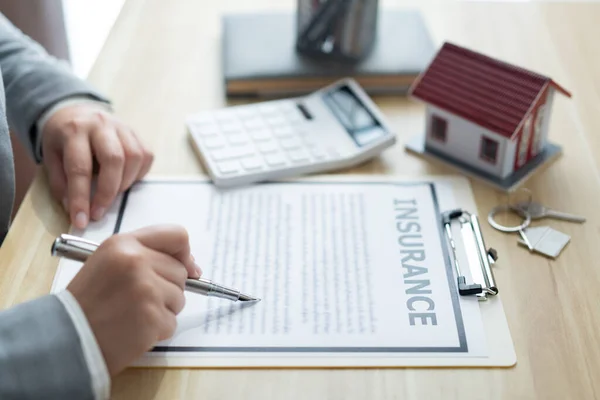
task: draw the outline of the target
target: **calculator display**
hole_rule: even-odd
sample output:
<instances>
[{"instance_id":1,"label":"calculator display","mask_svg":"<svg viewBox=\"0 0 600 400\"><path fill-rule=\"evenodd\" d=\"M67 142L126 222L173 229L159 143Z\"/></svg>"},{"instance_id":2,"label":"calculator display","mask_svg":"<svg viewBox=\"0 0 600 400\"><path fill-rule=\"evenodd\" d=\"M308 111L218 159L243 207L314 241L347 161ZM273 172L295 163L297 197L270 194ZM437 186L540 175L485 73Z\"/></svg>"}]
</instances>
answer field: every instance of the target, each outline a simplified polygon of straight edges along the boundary
<instances>
[{"instance_id":1,"label":"calculator display","mask_svg":"<svg viewBox=\"0 0 600 400\"><path fill-rule=\"evenodd\" d=\"M324 94L324 101L358 146L364 146L381 137L387 134L380 124L348 86L344 85Z\"/></svg>"}]
</instances>

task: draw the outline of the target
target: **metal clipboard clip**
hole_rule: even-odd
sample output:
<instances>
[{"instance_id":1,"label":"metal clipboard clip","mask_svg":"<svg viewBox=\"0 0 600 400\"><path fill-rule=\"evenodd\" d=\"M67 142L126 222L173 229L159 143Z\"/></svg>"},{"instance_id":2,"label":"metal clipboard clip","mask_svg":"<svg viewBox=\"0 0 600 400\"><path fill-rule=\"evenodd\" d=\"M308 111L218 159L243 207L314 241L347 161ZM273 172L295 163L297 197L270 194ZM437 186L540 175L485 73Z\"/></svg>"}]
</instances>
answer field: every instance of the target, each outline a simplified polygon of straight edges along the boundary
<instances>
[{"instance_id":1,"label":"metal clipboard clip","mask_svg":"<svg viewBox=\"0 0 600 400\"><path fill-rule=\"evenodd\" d=\"M444 227L447 239L452 251L455 266L457 273L457 282L460 295L477 295L480 300L487 300L488 295L496 296L498 291L491 267L498 259L496 250L492 248L486 249L478 219L476 215L460 209L455 209L442 213L442 223ZM466 277L462 274L459 260L457 254L456 245L452 235L451 225L453 220L458 220L460 224L463 240L462 240L469 264L475 263L479 264L480 271L476 271L471 268L472 283L467 284Z\"/></svg>"}]
</instances>

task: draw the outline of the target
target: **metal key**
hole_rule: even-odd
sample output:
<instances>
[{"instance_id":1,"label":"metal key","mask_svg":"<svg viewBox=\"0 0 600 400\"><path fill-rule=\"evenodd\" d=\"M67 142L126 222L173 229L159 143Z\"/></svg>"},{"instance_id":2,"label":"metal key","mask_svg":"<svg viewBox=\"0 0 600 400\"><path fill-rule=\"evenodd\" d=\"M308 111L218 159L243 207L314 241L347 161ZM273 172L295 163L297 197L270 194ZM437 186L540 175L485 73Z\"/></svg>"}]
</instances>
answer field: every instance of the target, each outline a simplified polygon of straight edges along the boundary
<instances>
[{"instance_id":1,"label":"metal key","mask_svg":"<svg viewBox=\"0 0 600 400\"><path fill-rule=\"evenodd\" d=\"M583 217L572 214L556 211L542 205L542 204L535 202L522 202L516 204L516 207L530 214L532 220L536 220L545 218L549 218L567 221L572 222L582 223L587 220Z\"/></svg>"}]
</instances>

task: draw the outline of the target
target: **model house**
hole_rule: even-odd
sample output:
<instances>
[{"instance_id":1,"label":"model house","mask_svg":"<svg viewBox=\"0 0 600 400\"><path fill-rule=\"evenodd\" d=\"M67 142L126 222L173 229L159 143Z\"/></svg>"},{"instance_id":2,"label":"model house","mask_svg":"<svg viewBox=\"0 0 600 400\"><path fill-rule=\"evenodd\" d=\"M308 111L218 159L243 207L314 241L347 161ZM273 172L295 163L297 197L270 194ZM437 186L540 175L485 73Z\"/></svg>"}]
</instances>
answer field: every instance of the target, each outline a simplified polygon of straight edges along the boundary
<instances>
[{"instance_id":1,"label":"model house","mask_svg":"<svg viewBox=\"0 0 600 400\"><path fill-rule=\"evenodd\" d=\"M411 97L427 103L425 145L426 150L468 169L474 169L484 174L503 179L518 171L544 152L547 141L553 97L556 91L570 97L570 93L549 78L449 43L445 43L427 68L415 82L410 90Z\"/></svg>"}]
</instances>

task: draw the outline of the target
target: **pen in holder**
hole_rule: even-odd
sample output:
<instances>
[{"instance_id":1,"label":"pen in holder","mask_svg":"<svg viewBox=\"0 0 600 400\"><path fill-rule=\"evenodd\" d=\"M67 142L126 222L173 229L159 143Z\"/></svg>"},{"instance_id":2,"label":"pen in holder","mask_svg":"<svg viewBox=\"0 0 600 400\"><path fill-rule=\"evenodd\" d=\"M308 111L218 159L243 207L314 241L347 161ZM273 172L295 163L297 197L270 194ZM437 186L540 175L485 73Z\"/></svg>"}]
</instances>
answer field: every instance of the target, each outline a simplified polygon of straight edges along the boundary
<instances>
[{"instance_id":1,"label":"pen in holder","mask_svg":"<svg viewBox=\"0 0 600 400\"><path fill-rule=\"evenodd\" d=\"M300 53L317 59L337 61L344 63L353 63L361 60L368 55L376 39L378 12L378 0L298 0L297 7L297 31L296 50Z\"/></svg>"}]
</instances>

